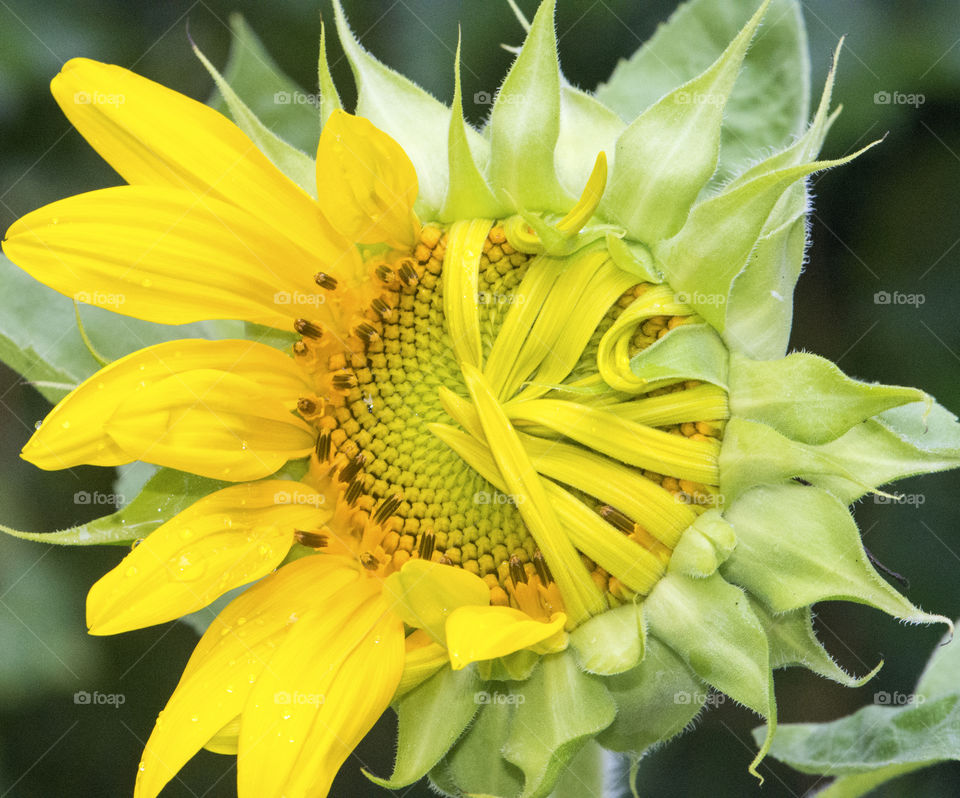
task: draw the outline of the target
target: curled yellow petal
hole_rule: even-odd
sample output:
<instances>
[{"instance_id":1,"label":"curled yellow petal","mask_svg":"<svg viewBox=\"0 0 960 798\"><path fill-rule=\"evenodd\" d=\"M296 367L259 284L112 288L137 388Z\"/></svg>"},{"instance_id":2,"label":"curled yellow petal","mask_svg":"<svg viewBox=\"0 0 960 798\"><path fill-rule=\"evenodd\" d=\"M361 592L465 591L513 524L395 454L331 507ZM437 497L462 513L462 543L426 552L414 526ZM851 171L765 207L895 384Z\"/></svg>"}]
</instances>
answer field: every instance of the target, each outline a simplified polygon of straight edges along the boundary
<instances>
[{"instance_id":1,"label":"curled yellow petal","mask_svg":"<svg viewBox=\"0 0 960 798\"><path fill-rule=\"evenodd\" d=\"M578 232L587 222L593 214L600 203L607 181L607 161L605 153L601 151L598 155L595 164L581 195L578 201L570 211L556 224L556 229L562 233L572 235Z\"/></svg>"},{"instance_id":2,"label":"curled yellow petal","mask_svg":"<svg viewBox=\"0 0 960 798\"><path fill-rule=\"evenodd\" d=\"M272 347L245 340L212 341L196 339L188 339L161 343L135 352L112 363L98 372L65 397L47 417L23 449L22 456L31 463L48 470L60 469L82 464L110 466L129 462L137 457L118 443L106 430L107 422L114 417L123 405L132 403L135 411L137 398L163 380L198 370L220 369L255 386L256 391L281 407L293 407L298 397L310 389L307 379L290 358Z\"/></svg>"},{"instance_id":3,"label":"curled yellow petal","mask_svg":"<svg viewBox=\"0 0 960 798\"><path fill-rule=\"evenodd\" d=\"M53 95L72 124L129 184L183 188L195 196L222 200L255 215L262 222L319 257L335 260L352 249L344 238L318 211L318 205L309 195L279 171L237 126L212 108L118 66L79 58L68 61L50 85Z\"/></svg>"},{"instance_id":4,"label":"curled yellow petal","mask_svg":"<svg viewBox=\"0 0 960 798\"><path fill-rule=\"evenodd\" d=\"M412 163L398 143L367 120L337 109L333 111L324 126L317 153L317 187L320 206L325 217L331 221L336 229L355 242L367 244L385 243L403 248L413 247L419 233L419 223L412 209L418 193L417 175Z\"/></svg>"},{"instance_id":5,"label":"curled yellow petal","mask_svg":"<svg viewBox=\"0 0 960 798\"><path fill-rule=\"evenodd\" d=\"M456 608L467 605L488 605L490 596L489 588L483 580L468 571L425 560L415 559L406 562L401 569L388 577L384 585L385 594L392 598L394 611L410 626L424 630L438 643L443 644L445 640L445 623L448 617Z\"/></svg>"},{"instance_id":6,"label":"curled yellow petal","mask_svg":"<svg viewBox=\"0 0 960 798\"><path fill-rule=\"evenodd\" d=\"M563 629L567 616L563 613L555 613L548 622L535 621L526 614L512 607L496 606L483 607L463 606L451 613L446 624L447 647L452 668L458 671L473 662L501 657L523 649L532 649L542 654L561 650L566 647L567 636Z\"/></svg>"},{"instance_id":7,"label":"curled yellow petal","mask_svg":"<svg viewBox=\"0 0 960 798\"><path fill-rule=\"evenodd\" d=\"M424 629L416 629L413 633L407 636L405 642L405 656L403 672L400 682L397 688L397 698L423 682L447 664L449 660L446 649L441 645L435 642Z\"/></svg>"},{"instance_id":8,"label":"curled yellow petal","mask_svg":"<svg viewBox=\"0 0 960 798\"><path fill-rule=\"evenodd\" d=\"M92 587L87 598L87 621L92 635L114 634L164 622L200 609L227 591L262 577L279 566L293 543L295 530L312 528L323 524L331 514L323 495L302 483L280 480L268 481L231 486L204 497L156 529Z\"/></svg>"}]
</instances>

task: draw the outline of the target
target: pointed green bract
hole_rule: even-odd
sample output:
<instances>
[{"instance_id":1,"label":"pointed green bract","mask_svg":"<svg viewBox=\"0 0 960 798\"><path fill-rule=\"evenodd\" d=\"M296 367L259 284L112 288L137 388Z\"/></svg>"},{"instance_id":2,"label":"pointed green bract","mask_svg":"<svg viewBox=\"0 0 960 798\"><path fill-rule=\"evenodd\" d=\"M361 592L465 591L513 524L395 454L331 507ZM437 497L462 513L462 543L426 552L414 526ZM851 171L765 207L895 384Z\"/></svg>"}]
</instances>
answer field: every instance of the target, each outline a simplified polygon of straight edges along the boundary
<instances>
[{"instance_id":1,"label":"pointed green bract","mask_svg":"<svg viewBox=\"0 0 960 798\"><path fill-rule=\"evenodd\" d=\"M728 366L726 349L716 332L706 324L688 324L676 328L650 346L633 356L630 361L631 372L646 383L670 379L696 379L726 388L728 378Z\"/></svg>"},{"instance_id":2,"label":"pointed green bract","mask_svg":"<svg viewBox=\"0 0 960 798\"><path fill-rule=\"evenodd\" d=\"M759 362L734 352L730 358L730 409L732 415L764 423L796 441L813 444L822 444L838 438L859 423L893 407L926 400L925 394L917 389L860 382L847 376L831 361L809 353L794 353L782 359L770 362Z\"/></svg>"},{"instance_id":3,"label":"pointed green bract","mask_svg":"<svg viewBox=\"0 0 960 798\"><path fill-rule=\"evenodd\" d=\"M389 779L382 779L365 773L374 783L388 789L397 789L413 784L434 768L460 736L472 720L482 704L480 689L484 686L474 668L467 668L456 671L445 667L402 697L395 705L398 718L398 735L396 761L393 773Z\"/></svg>"},{"instance_id":4,"label":"pointed green bract","mask_svg":"<svg viewBox=\"0 0 960 798\"><path fill-rule=\"evenodd\" d=\"M764 717L773 717L772 695L769 687L770 675L767 640L760 622L752 611L743 591L730 584L717 574L701 579L693 579L671 572L659 582L645 602L644 607L651 634L671 648L698 677Z\"/></svg>"},{"instance_id":5,"label":"pointed green bract","mask_svg":"<svg viewBox=\"0 0 960 798\"><path fill-rule=\"evenodd\" d=\"M321 31L318 62L318 80L320 100L320 119L322 127L334 110L342 110L342 104L331 74L326 54L326 27L321 19Z\"/></svg>"},{"instance_id":6,"label":"pointed green bract","mask_svg":"<svg viewBox=\"0 0 960 798\"><path fill-rule=\"evenodd\" d=\"M448 134L449 183L440 213L440 219L447 221L470 218L497 218L507 211L495 197L476 164L470 145L467 125L463 116L460 64L460 41L458 40L455 64L455 85Z\"/></svg>"},{"instance_id":7,"label":"pointed green bract","mask_svg":"<svg viewBox=\"0 0 960 798\"><path fill-rule=\"evenodd\" d=\"M821 447L822 451L843 466L845 470L857 476L852 480L841 474L821 480L819 484L847 502L852 502L869 490L906 477L956 468L960 463L960 424L954 415L937 403L916 402L891 409L853 428L843 436Z\"/></svg>"},{"instance_id":8,"label":"pointed green bract","mask_svg":"<svg viewBox=\"0 0 960 798\"><path fill-rule=\"evenodd\" d=\"M783 146L802 130L807 120L809 88L807 38L800 5L796 0L773 0L762 26L745 57L741 71L725 109L718 168L712 183L718 186L756 158L757 154ZM709 67L758 8L758 0L693 0L684 4L628 59L620 61L607 82L597 87L598 98L629 122L669 92Z\"/></svg>"},{"instance_id":9,"label":"pointed green bract","mask_svg":"<svg viewBox=\"0 0 960 798\"><path fill-rule=\"evenodd\" d=\"M597 153L605 152L610 161L614 156L616 141L626 127L623 121L594 97L587 93L568 85L561 85L560 122L559 136L556 145L556 166L561 183L571 193L578 193L590 175Z\"/></svg>"},{"instance_id":10,"label":"pointed green bract","mask_svg":"<svg viewBox=\"0 0 960 798\"><path fill-rule=\"evenodd\" d=\"M488 177L497 198L515 210L522 208L539 211L566 212L575 200L559 184L555 164L555 151L560 129L560 77L554 23L555 0L544 0L539 7L524 45L501 87L494 104L489 126L491 157L488 169Z\"/></svg>"},{"instance_id":11,"label":"pointed green bract","mask_svg":"<svg viewBox=\"0 0 960 798\"><path fill-rule=\"evenodd\" d=\"M848 687L860 687L874 677L883 665L882 661L871 671L862 677L858 678L846 673L830 656L817 638L813 628L811 610L807 607L779 614L773 614L758 602L751 600L751 606L764 628L770 647L770 659L771 669L799 665Z\"/></svg>"},{"instance_id":12,"label":"pointed green bract","mask_svg":"<svg viewBox=\"0 0 960 798\"><path fill-rule=\"evenodd\" d=\"M231 43L227 63L223 71L223 78L253 115L268 129L295 148L311 154L315 152L320 132L315 103L302 87L283 72L240 13L230 14ZM216 91L207 104L232 117L233 112L223 96ZM234 121L241 121L234 116Z\"/></svg>"},{"instance_id":13,"label":"pointed green bract","mask_svg":"<svg viewBox=\"0 0 960 798\"><path fill-rule=\"evenodd\" d=\"M193 49L195 54L210 74L237 124L266 156L286 175L315 199L317 195L315 160L285 141L267 127L243 101L226 80L200 50L194 45Z\"/></svg>"},{"instance_id":14,"label":"pointed green bract","mask_svg":"<svg viewBox=\"0 0 960 798\"><path fill-rule=\"evenodd\" d=\"M597 740L605 747L615 751L642 755L647 749L670 739L688 727L703 707L708 697L709 688L697 679L671 649L657 638L649 637L643 661L630 671L607 678L605 684L617 706L616 717L609 727L598 735Z\"/></svg>"},{"instance_id":15,"label":"pointed green bract","mask_svg":"<svg viewBox=\"0 0 960 798\"><path fill-rule=\"evenodd\" d=\"M844 600L867 604L898 618L914 622L934 622L945 619L925 614L915 607L878 575L866 556L857 527L845 505L823 490L811 486L781 485L755 488L739 498L726 510L725 515L737 532L738 546L720 569L725 578L745 588L774 613L788 612L825 600Z\"/></svg>"},{"instance_id":16,"label":"pointed green bract","mask_svg":"<svg viewBox=\"0 0 960 798\"><path fill-rule=\"evenodd\" d=\"M419 184L418 207L425 218L434 218L444 199L448 182L447 158L437 156L445 152L451 110L408 79L381 63L363 48L350 29L340 1L334 0L336 23L340 40L356 80L358 99L356 114L366 118L397 141L414 164Z\"/></svg>"},{"instance_id":17,"label":"pointed green bract","mask_svg":"<svg viewBox=\"0 0 960 798\"><path fill-rule=\"evenodd\" d=\"M653 251L658 264L674 288L690 296L690 304L713 326L722 334L726 326L726 307L734 280L745 266L762 228L775 204L790 185L812 173L848 163L875 143L843 158L830 161L820 161L783 168L759 176L742 185L733 187L695 206L679 233L672 238L655 245ZM727 343L735 350L738 341L728 339Z\"/></svg>"},{"instance_id":18,"label":"pointed green bract","mask_svg":"<svg viewBox=\"0 0 960 798\"><path fill-rule=\"evenodd\" d=\"M736 535L731 525L725 520L717 509L709 509L697 518L695 522L685 530L672 554L668 567L671 572L675 571L694 578L706 577L716 572L719 566L725 561L736 546Z\"/></svg>"},{"instance_id":19,"label":"pointed green bract","mask_svg":"<svg viewBox=\"0 0 960 798\"><path fill-rule=\"evenodd\" d=\"M732 90L749 43L770 1L766 0L718 60L701 75L665 96L631 123L618 140L610 185L602 207L611 219L623 225L633 237L648 245L672 237L681 229L698 195L717 168L724 106Z\"/></svg>"},{"instance_id":20,"label":"pointed green bract","mask_svg":"<svg viewBox=\"0 0 960 798\"><path fill-rule=\"evenodd\" d=\"M585 742L610 725L615 715L615 706L601 680L583 672L578 668L570 651L543 657L539 666L522 686L523 701L519 703L512 721L512 731L502 750L505 758L523 771L525 779L521 798L547 798L561 771ZM557 695L563 695L565 700L557 701Z\"/></svg>"}]
</instances>

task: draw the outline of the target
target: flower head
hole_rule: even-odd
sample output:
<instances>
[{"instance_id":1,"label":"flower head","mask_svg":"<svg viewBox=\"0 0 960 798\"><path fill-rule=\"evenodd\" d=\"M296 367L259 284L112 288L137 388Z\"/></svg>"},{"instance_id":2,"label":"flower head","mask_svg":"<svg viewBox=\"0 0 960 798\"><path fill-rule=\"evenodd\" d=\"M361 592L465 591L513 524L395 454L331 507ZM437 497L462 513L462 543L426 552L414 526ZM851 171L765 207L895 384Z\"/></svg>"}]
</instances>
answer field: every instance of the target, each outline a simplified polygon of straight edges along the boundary
<instances>
[{"instance_id":1,"label":"flower head","mask_svg":"<svg viewBox=\"0 0 960 798\"><path fill-rule=\"evenodd\" d=\"M564 82L557 63L552 0L545 0L499 93L483 137L463 121L458 71L452 108L446 108L377 62L356 43L338 4L337 25L361 93L355 115L342 110L322 60L323 126L315 162L269 133L208 63L239 127L215 111L118 67L77 58L53 81L53 93L73 123L130 184L72 197L29 213L8 230L3 251L23 269L67 296L125 296L118 312L163 324L235 318L292 334L281 348L261 343L258 327L242 340L180 340L148 347L106 366L56 406L22 452L42 469L145 461L223 483L146 536L88 595L88 621L93 634L112 634L178 618L248 584L206 631L145 748L136 795L154 797L200 747L237 755L241 796L323 795L351 750L391 703L400 716L399 752L390 787L425 776L450 794L545 795L587 740L636 756L687 727L713 686L777 725L771 669L795 663L853 685L813 636L810 606L826 598L865 602L906 621L946 621L918 610L874 572L847 505L895 478L956 465L957 421L918 390L856 382L816 355L786 353L791 293L804 257L807 175L852 160L815 160L830 121L832 71L812 121L796 140L713 189L727 101L769 2L764 2L709 68L628 121ZM99 93L122 93L123 104L77 103Z\"/></svg>"}]
</instances>

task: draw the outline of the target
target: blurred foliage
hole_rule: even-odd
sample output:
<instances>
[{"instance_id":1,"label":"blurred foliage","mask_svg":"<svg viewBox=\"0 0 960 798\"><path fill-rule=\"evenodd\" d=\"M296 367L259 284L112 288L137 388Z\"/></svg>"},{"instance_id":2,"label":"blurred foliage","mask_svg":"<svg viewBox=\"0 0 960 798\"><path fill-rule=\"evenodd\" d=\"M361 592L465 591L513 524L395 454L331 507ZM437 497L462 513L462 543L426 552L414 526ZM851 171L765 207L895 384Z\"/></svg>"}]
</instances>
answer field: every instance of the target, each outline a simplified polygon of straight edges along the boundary
<instances>
[{"instance_id":1,"label":"blurred foliage","mask_svg":"<svg viewBox=\"0 0 960 798\"><path fill-rule=\"evenodd\" d=\"M807 0L803 4L811 41L814 93L818 91L839 35L847 35L834 97L846 107L824 148L828 157L844 154L886 133L886 142L850 166L816 177L810 262L798 290L793 347L821 353L858 378L921 386L954 411L960 410L960 332L955 309L960 303L960 201L960 23L953 0L836 2ZM66 550L0 538L0 796L130 796L140 750L196 639L193 630L179 623L105 639L84 636L83 605L86 590L122 553L114 549ZM198 99L211 96L210 78L190 51L188 34L218 66L227 60L230 12L241 11L282 68L308 92L315 92L320 13L314 0L267 4L246 0L123 2L119 0L8 0L0 5L0 221L3 229L26 211L65 196L120 182L116 176L67 124L46 89L49 81L67 58L82 55L124 65ZM465 112L477 124L489 110L482 93L493 92L513 57L500 44L519 45L523 33L505 2L416 0L387 4L344 0L353 28L370 51L449 102L458 25L462 23ZM941 630L902 627L866 608L833 604L819 607L818 632L844 667L863 674L883 658L887 665L870 685L852 691L797 670L777 674L781 721L826 721L854 711L880 691L909 693ZM900 506L864 500L856 512L866 545L879 561L911 581L907 596L927 610L960 616L957 474L901 482L897 491L924 498ZM111 472L89 468L46 474L19 460L17 453L49 406L35 391L5 369L0 375L0 520L23 530L46 531L84 522L113 508L75 502L77 491L111 493ZM728 703L704 716L697 730L650 757L640 768L644 794L663 796L760 794L748 772L755 718ZM671 0L559 0L558 22L560 57L570 81L590 90L652 33L675 5ZM347 763L332 794L347 797L384 794L358 774L361 767L389 774L394 749L392 719L386 718ZM233 759L203 753L163 795L235 796ZM878 796L955 796L959 766L941 765L889 783ZM764 796L798 795L823 782L768 759ZM352 78L332 35L329 60L347 107L353 103ZM75 702L81 691L123 697L123 705ZM910 304L896 303L897 294L923 297ZM519 5L531 16L536 0L520 0ZM326 1L319 10L332 21Z\"/></svg>"}]
</instances>

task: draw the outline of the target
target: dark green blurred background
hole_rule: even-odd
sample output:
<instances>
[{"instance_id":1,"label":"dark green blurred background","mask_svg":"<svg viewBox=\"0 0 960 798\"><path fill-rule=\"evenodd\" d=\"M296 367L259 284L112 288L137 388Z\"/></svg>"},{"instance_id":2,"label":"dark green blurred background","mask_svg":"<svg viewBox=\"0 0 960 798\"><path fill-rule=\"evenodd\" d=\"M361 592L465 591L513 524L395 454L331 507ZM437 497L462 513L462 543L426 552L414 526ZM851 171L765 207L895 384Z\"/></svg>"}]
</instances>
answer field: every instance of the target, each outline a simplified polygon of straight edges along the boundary
<instances>
[{"instance_id":1,"label":"dark green blurred background","mask_svg":"<svg viewBox=\"0 0 960 798\"><path fill-rule=\"evenodd\" d=\"M858 378L922 386L955 412L960 409L960 245L960 18L955 0L922 2L811 0L803 3L811 41L814 88L818 92L838 36L848 35L834 98L846 109L829 137L825 153L840 156L889 131L886 142L846 168L816 178L811 257L798 291L793 347L821 353ZM87 587L123 555L118 549L66 550L0 538L0 797L130 796L140 750L197 637L186 625L174 624L102 640L84 635L83 606ZM0 0L0 230L27 211L68 195L119 181L69 126L48 93L47 84L66 58L81 55L124 65L198 99L209 96L210 80L189 49L186 29L216 64L223 65L229 44L228 13L241 10L286 71L313 92L320 16L313 0L268 4L239 0L168 0L149 4L104 0ZM459 21L464 29L464 94L467 114L478 123L488 108L468 103L477 91L494 91L511 58L499 43L519 44L523 36L505 3L493 0L344 2L355 30L369 49L447 102L452 94L452 62ZM831 719L871 701L876 691L909 693L941 630L904 627L872 610L848 605L819 606L818 633L844 667L862 674L884 658L884 671L868 686L852 691L797 670L777 674L781 722ZM901 483L897 490L924 498L899 507L866 501L856 510L866 545L879 560L910 580L909 597L927 610L960 616L960 510L954 503L960 477L950 473ZM767 761L762 789L745 771L754 751L748 732L759 721L729 703L703 717L697 730L647 759L641 769L644 795L803 795L816 780ZM49 475L19 460L17 454L48 407L35 391L0 366L0 522L44 532L82 522L107 510L73 502L77 490L110 492L112 472L90 468ZM568 78L591 90L669 15L675 4L667 0L559 0L560 56ZM362 765L386 775L393 759L392 726L387 718L346 766L332 793L339 796L386 795L358 775ZM164 796L235 796L233 759L204 753L189 765ZM960 767L942 766L897 781L876 793L887 796L960 796ZM329 46L334 75L350 108L353 83L335 42ZM76 691L122 695L121 707L76 704ZM876 292L922 294L920 306L876 304ZM923 95L917 105L875 102L877 92ZM520 0L521 7L532 15L536 0ZM421 786L407 795L430 794Z\"/></svg>"}]
</instances>

